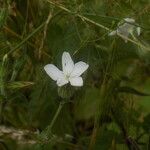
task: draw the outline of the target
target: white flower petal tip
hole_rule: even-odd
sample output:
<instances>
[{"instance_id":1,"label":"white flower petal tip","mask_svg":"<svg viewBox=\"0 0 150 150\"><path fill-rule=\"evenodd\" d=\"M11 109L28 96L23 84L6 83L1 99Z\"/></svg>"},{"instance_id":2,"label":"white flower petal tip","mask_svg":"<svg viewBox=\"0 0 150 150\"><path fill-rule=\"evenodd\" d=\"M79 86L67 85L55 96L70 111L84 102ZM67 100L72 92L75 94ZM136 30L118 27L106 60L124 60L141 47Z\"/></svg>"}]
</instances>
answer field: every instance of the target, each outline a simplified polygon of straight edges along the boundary
<instances>
[{"instance_id":1,"label":"white flower petal tip","mask_svg":"<svg viewBox=\"0 0 150 150\"><path fill-rule=\"evenodd\" d=\"M132 18L126 18L123 20L130 23L134 23L136 21Z\"/></svg>"},{"instance_id":2,"label":"white flower petal tip","mask_svg":"<svg viewBox=\"0 0 150 150\"><path fill-rule=\"evenodd\" d=\"M139 27L136 28L137 34L139 37L141 33L141 28Z\"/></svg>"},{"instance_id":3,"label":"white flower petal tip","mask_svg":"<svg viewBox=\"0 0 150 150\"><path fill-rule=\"evenodd\" d=\"M69 83L69 81L71 85L74 86L80 87L83 86L83 81L82 77L79 77L88 69L89 65L87 63L80 61L74 64L74 63L69 53L68 52L64 52L62 56L62 65L63 71L60 71L57 67L52 64L49 64L44 67L44 69L49 76L55 81L56 81L56 82L59 87L64 86L64 85Z\"/></svg>"},{"instance_id":4,"label":"white flower petal tip","mask_svg":"<svg viewBox=\"0 0 150 150\"><path fill-rule=\"evenodd\" d=\"M84 72L88 69L89 65L84 62L80 61L81 62L76 63L74 68L70 76L74 77L82 75L83 73Z\"/></svg>"}]
</instances>

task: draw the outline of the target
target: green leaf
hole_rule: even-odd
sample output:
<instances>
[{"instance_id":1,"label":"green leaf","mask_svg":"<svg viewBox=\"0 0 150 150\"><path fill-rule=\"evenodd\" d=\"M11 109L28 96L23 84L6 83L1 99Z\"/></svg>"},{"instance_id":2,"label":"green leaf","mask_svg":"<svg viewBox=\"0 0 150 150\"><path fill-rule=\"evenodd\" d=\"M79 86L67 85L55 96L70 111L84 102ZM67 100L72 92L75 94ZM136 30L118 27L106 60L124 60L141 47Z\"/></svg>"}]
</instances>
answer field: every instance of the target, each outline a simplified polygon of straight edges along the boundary
<instances>
[{"instance_id":1,"label":"green leaf","mask_svg":"<svg viewBox=\"0 0 150 150\"><path fill-rule=\"evenodd\" d=\"M5 86L9 89L17 89L24 88L30 86L31 86L35 83L34 82L20 81L14 81L16 82L5 83ZM2 86L0 83L0 88Z\"/></svg>"},{"instance_id":2,"label":"green leaf","mask_svg":"<svg viewBox=\"0 0 150 150\"><path fill-rule=\"evenodd\" d=\"M30 86L34 84L34 82L21 81L18 81L14 82L8 83L8 88L14 89L18 88L22 88Z\"/></svg>"},{"instance_id":3,"label":"green leaf","mask_svg":"<svg viewBox=\"0 0 150 150\"><path fill-rule=\"evenodd\" d=\"M118 92L123 93L127 93L140 96L150 96L150 94L139 91L131 87L126 86L118 88Z\"/></svg>"}]
</instances>

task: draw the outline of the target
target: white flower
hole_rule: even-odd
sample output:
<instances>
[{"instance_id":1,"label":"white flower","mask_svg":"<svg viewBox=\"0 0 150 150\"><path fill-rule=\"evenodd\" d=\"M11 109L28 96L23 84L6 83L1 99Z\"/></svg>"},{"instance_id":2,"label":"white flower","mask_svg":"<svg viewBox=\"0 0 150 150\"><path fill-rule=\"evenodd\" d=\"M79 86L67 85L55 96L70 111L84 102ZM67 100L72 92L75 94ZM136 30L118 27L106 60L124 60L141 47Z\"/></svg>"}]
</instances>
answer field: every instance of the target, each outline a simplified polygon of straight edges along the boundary
<instances>
[{"instance_id":1,"label":"white flower","mask_svg":"<svg viewBox=\"0 0 150 150\"><path fill-rule=\"evenodd\" d=\"M121 36L125 41L126 43L127 41L126 37L127 39L129 35L129 34L133 33L134 29L136 30L138 36L139 36L141 32L140 27L135 26L134 23L135 25L135 20L131 18L124 18L126 19L122 19L124 20L122 21L118 24L118 28L117 29L113 31L108 34L109 36L118 35L123 35Z\"/></svg>"},{"instance_id":2,"label":"white flower","mask_svg":"<svg viewBox=\"0 0 150 150\"><path fill-rule=\"evenodd\" d=\"M58 86L60 87L70 82L71 85L74 86L83 86L83 81L82 77L79 76L88 69L89 65L84 62L80 61L79 62L74 64L74 63L69 53L67 52L63 52L62 59L62 70L64 71L59 70L57 67L52 64L47 64L44 68L47 74L55 81L56 81Z\"/></svg>"}]
</instances>

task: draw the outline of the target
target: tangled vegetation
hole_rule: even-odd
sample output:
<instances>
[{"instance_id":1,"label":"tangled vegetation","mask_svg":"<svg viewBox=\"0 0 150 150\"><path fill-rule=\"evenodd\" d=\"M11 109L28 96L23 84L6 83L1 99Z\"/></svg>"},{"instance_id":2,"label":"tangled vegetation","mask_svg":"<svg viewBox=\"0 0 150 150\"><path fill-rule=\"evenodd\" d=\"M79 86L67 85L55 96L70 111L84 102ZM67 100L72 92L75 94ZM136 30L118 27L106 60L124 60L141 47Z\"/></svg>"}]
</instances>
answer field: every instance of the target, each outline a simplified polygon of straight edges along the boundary
<instances>
[{"instance_id":1,"label":"tangled vegetation","mask_svg":"<svg viewBox=\"0 0 150 150\"><path fill-rule=\"evenodd\" d=\"M149 0L0 0L0 150L150 150L150 44L150 4ZM74 63L82 61L86 63L86 69L78 68L80 81L71 82L70 73L65 76L65 84L58 82L58 74L55 67L54 76L43 67L49 64L53 64L63 71L62 64L62 56L66 52L70 56ZM67 57L66 62L70 63Z\"/></svg>"}]
</instances>

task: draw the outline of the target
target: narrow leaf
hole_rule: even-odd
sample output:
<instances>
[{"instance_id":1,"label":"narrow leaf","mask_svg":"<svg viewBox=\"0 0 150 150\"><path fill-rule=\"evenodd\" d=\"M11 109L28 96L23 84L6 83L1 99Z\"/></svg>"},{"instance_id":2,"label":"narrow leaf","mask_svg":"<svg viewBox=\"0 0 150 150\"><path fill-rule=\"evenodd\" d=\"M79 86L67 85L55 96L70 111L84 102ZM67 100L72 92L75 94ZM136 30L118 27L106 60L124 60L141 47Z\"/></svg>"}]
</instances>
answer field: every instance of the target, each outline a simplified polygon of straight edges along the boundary
<instances>
[{"instance_id":1,"label":"narrow leaf","mask_svg":"<svg viewBox=\"0 0 150 150\"><path fill-rule=\"evenodd\" d=\"M125 86L124 87L120 87L118 90L118 92L125 93L129 93L134 95L143 96L150 96L150 94L139 91L131 87Z\"/></svg>"}]
</instances>

